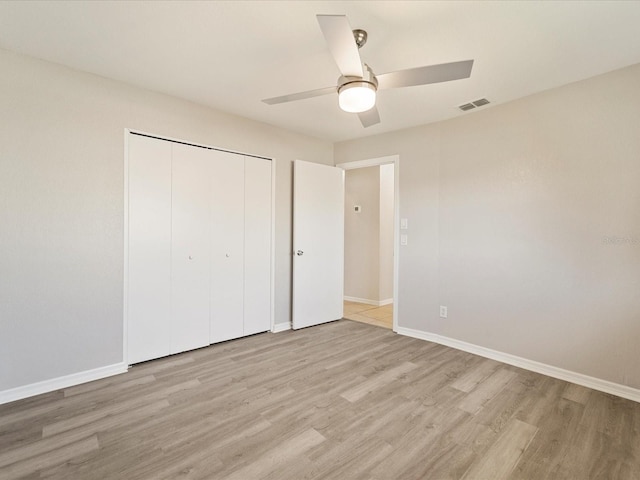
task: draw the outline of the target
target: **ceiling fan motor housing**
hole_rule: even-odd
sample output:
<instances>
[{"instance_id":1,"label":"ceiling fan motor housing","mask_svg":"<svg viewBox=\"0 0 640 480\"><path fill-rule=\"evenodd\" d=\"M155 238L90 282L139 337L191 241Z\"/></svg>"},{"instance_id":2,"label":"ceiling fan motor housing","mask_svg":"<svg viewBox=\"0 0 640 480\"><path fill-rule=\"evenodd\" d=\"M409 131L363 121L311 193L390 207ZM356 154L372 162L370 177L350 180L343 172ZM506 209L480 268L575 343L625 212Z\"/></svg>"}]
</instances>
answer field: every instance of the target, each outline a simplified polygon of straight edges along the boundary
<instances>
[{"instance_id":1,"label":"ceiling fan motor housing","mask_svg":"<svg viewBox=\"0 0 640 480\"><path fill-rule=\"evenodd\" d=\"M337 83L339 85L337 86L338 94L345 86L356 83L365 83L371 85L376 92L377 90L378 82L374 74L369 66L365 64L363 69L364 77L350 76L340 76Z\"/></svg>"},{"instance_id":2,"label":"ceiling fan motor housing","mask_svg":"<svg viewBox=\"0 0 640 480\"><path fill-rule=\"evenodd\" d=\"M342 110L351 113L361 113L369 110L375 106L378 82L370 68L364 64L363 77L355 76L341 76L338 80L338 95L339 105Z\"/></svg>"}]
</instances>

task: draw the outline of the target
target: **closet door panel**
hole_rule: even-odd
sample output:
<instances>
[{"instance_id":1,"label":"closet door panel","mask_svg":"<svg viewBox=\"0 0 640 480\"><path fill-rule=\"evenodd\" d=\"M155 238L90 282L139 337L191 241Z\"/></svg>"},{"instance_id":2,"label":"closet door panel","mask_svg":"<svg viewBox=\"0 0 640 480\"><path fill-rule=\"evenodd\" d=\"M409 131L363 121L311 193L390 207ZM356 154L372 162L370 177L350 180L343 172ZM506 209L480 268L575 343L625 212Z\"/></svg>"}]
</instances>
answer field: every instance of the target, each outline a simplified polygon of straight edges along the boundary
<instances>
[{"instance_id":1,"label":"closet door panel","mask_svg":"<svg viewBox=\"0 0 640 480\"><path fill-rule=\"evenodd\" d=\"M244 334L249 335L271 329L271 198L272 193L271 170L271 161L252 157L245 157L245 241L244 274Z\"/></svg>"},{"instance_id":2,"label":"closet door panel","mask_svg":"<svg viewBox=\"0 0 640 480\"><path fill-rule=\"evenodd\" d=\"M172 250L171 254L172 276L172 304L171 353L176 353L204 346L209 344L209 306L210 253L209 246L211 233L210 222L210 203L209 199L211 158L210 150L174 143L173 147L172 188Z\"/></svg>"},{"instance_id":3,"label":"closet door panel","mask_svg":"<svg viewBox=\"0 0 640 480\"><path fill-rule=\"evenodd\" d=\"M128 363L132 364L170 354L171 246L171 143L132 134L128 138L129 151L128 162L128 280L127 310L128 330Z\"/></svg>"},{"instance_id":4,"label":"closet door panel","mask_svg":"<svg viewBox=\"0 0 640 480\"><path fill-rule=\"evenodd\" d=\"M243 336L243 305L244 224L244 162L242 156L225 152L213 151L215 157L212 164L210 200L211 204L211 218L210 223L212 227L211 244L211 310L210 321L211 343L237 338Z\"/></svg>"}]
</instances>

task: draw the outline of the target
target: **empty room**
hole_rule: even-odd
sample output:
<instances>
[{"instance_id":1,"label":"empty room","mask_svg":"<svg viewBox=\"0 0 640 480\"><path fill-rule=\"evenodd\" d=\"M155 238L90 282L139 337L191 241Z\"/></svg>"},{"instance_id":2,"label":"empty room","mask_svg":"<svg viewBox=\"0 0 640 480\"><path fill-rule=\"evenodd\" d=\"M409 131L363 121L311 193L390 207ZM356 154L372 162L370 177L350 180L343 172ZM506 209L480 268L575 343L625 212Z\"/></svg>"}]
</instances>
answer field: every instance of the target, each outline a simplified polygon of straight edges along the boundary
<instances>
[{"instance_id":1,"label":"empty room","mask_svg":"<svg viewBox=\"0 0 640 480\"><path fill-rule=\"evenodd\" d=\"M0 479L217 479L638 480L640 474L640 1L0 1Z\"/></svg>"}]
</instances>

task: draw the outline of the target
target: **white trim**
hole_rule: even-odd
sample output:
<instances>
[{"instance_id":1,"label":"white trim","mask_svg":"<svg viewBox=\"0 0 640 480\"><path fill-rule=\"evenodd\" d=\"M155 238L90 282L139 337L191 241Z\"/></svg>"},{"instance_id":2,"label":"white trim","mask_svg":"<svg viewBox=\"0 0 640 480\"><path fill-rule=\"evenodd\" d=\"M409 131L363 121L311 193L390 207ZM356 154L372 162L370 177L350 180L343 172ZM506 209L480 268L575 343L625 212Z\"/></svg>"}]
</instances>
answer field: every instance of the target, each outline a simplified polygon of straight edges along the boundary
<instances>
[{"instance_id":1,"label":"white trim","mask_svg":"<svg viewBox=\"0 0 640 480\"><path fill-rule=\"evenodd\" d=\"M399 327L398 323L399 313L399 273L400 251L400 156L395 154L394 159L394 241L393 252L394 256L393 275L393 298L392 300L394 304L392 330L397 333Z\"/></svg>"},{"instance_id":2,"label":"white trim","mask_svg":"<svg viewBox=\"0 0 640 480\"><path fill-rule=\"evenodd\" d=\"M128 298L129 276L129 140L131 131L125 127L124 131L125 135L124 142L124 169L123 173L124 177L124 219L123 232L124 236L123 240L124 249L123 258L124 262L123 269L123 324L123 345L122 362L128 366Z\"/></svg>"},{"instance_id":3,"label":"white trim","mask_svg":"<svg viewBox=\"0 0 640 480\"><path fill-rule=\"evenodd\" d=\"M397 333L403 335L436 343L511 365L562 380L640 403L640 390L631 387L549 365L510 354L494 350L436 334L421 331L408 328L399 327Z\"/></svg>"},{"instance_id":4,"label":"white trim","mask_svg":"<svg viewBox=\"0 0 640 480\"><path fill-rule=\"evenodd\" d=\"M399 240L400 232L400 158L398 154L394 155L337 164L336 166L346 171L359 168L363 168L388 164L394 164L394 241L393 252L394 256L393 275L393 299L390 303L394 303L393 314L393 324L392 328L395 333L399 331L398 320L399 310L398 306L399 286L399 278L400 244Z\"/></svg>"},{"instance_id":5,"label":"white trim","mask_svg":"<svg viewBox=\"0 0 640 480\"><path fill-rule=\"evenodd\" d=\"M347 301L366 304L376 306L382 306L387 305L393 303L393 298L381 300L374 300L359 298L358 297L344 296L344 300Z\"/></svg>"},{"instance_id":6,"label":"white trim","mask_svg":"<svg viewBox=\"0 0 640 480\"><path fill-rule=\"evenodd\" d=\"M359 303L376 306L379 306L379 302L377 300L373 300L356 297L348 296L344 295L344 301L347 301Z\"/></svg>"},{"instance_id":7,"label":"white trim","mask_svg":"<svg viewBox=\"0 0 640 480\"><path fill-rule=\"evenodd\" d=\"M69 387L123 373L127 372L128 368L126 362L115 364L97 368L31 384L7 390L0 392L0 405L29 397Z\"/></svg>"},{"instance_id":8,"label":"white trim","mask_svg":"<svg viewBox=\"0 0 640 480\"><path fill-rule=\"evenodd\" d=\"M270 314L271 318L271 331L276 333L275 314L275 266L276 246L275 223L276 201L276 161L274 157L271 161L271 239L271 280L270 291L271 299L271 310Z\"/></svg>"},{"instance_id":9,"label":"white trim","mask_svg":"<svg viewBox=\"0 0 640 480\"><path fill-rule=\"evenodd\" d=\"M388 156L375 158L338 164L335 166L341 168L344 170L349 170L368 167L373 166L377 166L387 164L394 164L400 156L397 155Z\"/></svg>"},{"instance_id":10,"label":"white trim","mask_svg":"<svg viewBox=\"0 0 640 480\"><path fill-rule=\"evenodd\" d=\"M291 330L291 322L286 322L288 323L284 323L274 324L272 331L272 333L278 333L284 331Z\"/></svg>"}]
</instances>

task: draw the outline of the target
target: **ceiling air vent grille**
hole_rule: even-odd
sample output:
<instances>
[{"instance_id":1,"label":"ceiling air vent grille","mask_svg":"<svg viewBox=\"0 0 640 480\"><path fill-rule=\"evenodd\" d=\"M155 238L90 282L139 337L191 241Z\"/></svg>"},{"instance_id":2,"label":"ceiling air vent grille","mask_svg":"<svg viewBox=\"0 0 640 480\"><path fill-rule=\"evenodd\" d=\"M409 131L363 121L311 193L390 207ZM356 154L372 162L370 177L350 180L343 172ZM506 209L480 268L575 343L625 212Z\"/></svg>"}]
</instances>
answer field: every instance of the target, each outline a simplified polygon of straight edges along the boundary
<instances>
[{"instance_id":1,"label":"ceiling air vent grille","mask_svg":"<svg viewBox=\"0 0 640 480\"><path fill-rule=\"evenodd\" d=\"M483 98L472 102L476 107L480 107L490 103L486 98Z\"/></svg>"},{"instance_id":2,"label":"ceiling air vent grille","mask_svg":"<svg viewBox=\"0 0 640 480\"><path fill-rule=\"evenodd\" d=\"M489 104L490 102L485 98L483 98L458 106L459 110L466 111Z\"/></svg>"}]
</instances>

